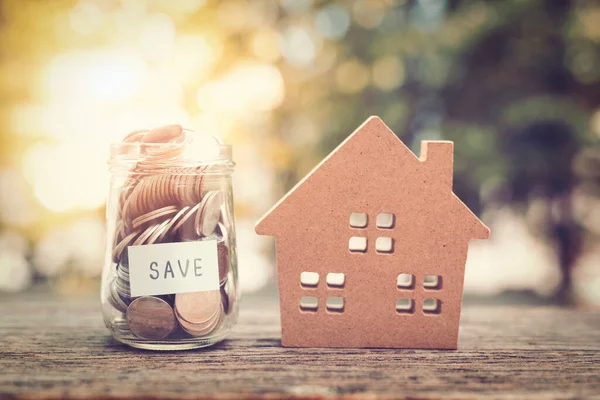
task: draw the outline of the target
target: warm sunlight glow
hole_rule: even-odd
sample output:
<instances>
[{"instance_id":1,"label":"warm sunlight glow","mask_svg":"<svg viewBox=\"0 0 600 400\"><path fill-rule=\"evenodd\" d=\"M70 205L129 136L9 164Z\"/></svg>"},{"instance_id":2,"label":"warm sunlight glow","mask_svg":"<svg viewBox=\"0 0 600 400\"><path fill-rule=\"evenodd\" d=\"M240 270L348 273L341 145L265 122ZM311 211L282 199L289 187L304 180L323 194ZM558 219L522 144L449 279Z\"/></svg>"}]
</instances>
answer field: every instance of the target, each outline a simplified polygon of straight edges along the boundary
<instances>
[{"instance_id":1,"label":"warm sunlight glow","mask_svg":"<svg viewBox=\"0 0 600 400\"><path fill-rule=\"evenodd\" d=\"M108 177L105 153L100 151L96 147L81 143L76 144L61 144L57 145L41 144L33 147L26 155L24 161L24 167L27 178L33 183L35 196L43 206L52 211L61 212L77 209L94 209L102 206L106 197L106 189L108 185Z\"/></svg>"},{"instance_id":2,"label":"warm sunlight glow","mask_svg":"<svg viewBox=\"0 0 600 400\"><path fill-rule=\"evenodd\" d=\"M44 79L44 94L48 101L65 102L77 107L86 107L91 103L110 104L114 105L131 99L140 89L141 84L146 73L146 65L142 59L131 52L119 51L84 51L66 53L55 56L47 68Z\"/></svg>"},{"instance_id":3,"label":"warm sunlight glow","mask_svg":"<svg viewBox=\"0 0 600 400\"><path fill-rule=\"evenodd\" d=\"M285 94L283 80L279 71L275 66L255 63L245 63L234 68L226 75L218 81L207 83L197 91L197 104L204 110L209 110L227 113L242 114L247 113L273 110L279 106L283 100Z\"/></svg>"}]
</instances>

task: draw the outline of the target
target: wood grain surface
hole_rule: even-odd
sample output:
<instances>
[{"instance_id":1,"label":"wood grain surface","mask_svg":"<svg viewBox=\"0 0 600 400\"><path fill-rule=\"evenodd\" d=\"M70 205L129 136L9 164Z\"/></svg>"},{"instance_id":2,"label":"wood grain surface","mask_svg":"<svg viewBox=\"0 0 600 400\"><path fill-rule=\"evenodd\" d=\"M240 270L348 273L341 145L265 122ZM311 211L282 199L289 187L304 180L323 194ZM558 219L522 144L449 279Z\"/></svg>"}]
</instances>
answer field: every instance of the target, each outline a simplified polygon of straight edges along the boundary
<instances>
[{"instance_id":1,"label":"wood grain surface","mask_svg":"<svg viewBox=\"0 0 600 400\"><path fill-rule=\"evenodd\" d=\"M0 398L145 398L164 399L187 398L332 398L510 398L515 399L600 398L600 312L553 308L531 308L468 306L463 310L458 351L407 350L307 349L281 348L277 301L273 299L246 299L242 304L238 326L230 339L209 349L180 352L153 352L130 349L112 340L103 324L97 301L58 299L48 296L20 296L0 297Z\"/></svg>"}]
</instances>

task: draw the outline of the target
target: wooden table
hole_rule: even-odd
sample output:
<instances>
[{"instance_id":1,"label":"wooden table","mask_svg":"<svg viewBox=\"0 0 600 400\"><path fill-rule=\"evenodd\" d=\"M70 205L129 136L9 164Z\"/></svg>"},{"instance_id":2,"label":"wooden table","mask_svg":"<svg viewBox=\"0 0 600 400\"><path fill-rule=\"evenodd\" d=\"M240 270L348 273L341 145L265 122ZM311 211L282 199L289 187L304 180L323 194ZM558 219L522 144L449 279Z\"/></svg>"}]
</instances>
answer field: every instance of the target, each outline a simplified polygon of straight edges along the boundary
<instances>
[{"instance_id":1,"label":"wooden table","mask_svg":"<svg viewBox=\"0 0 600 400\"><path fill-rule=\"evenodd\" d=\"M130 349L112 340L103 324L97 302L93 299L81 301L55 299L49 296L20 296L0 297L0 397L17 398L227 398L289 397L302 398L345 397L421 398L575 398L600 397L600 313L569 309L466 306L462 314L459 351L291 349L281 347L277 302L274 298L245 300L242 305L238 327L228 340L210 349L181 352L153 352Z\"/></svg>"}]
</instances>

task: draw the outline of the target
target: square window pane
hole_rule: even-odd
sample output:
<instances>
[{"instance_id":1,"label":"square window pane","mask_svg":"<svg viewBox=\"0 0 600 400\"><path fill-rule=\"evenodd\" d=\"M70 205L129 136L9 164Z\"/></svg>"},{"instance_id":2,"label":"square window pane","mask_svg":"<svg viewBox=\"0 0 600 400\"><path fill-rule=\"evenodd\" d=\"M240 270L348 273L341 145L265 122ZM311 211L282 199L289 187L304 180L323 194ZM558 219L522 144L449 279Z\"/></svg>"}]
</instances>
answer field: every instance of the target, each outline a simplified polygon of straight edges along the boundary
<instances>
[{"instance_id":1,"label":"square window pane","mask_svg":"<svg viewBox=\"0 0 600 400\"><path fill-rule=\"evenodd\" d=\"M392 253L393 251L393 239L388 237L378 237L376 240L376 248L377 252L386 253Z\"/></svg>"},{"instance_id":2,"label":"square window pane","mask_svg":"<svg viewBox=\"0 0 600 400\"><path fill-rule=\"evenodd\" d=\"M340 313L344 311L344 306L345 306L343 297L328 297L326 301L326 307L328 311L332 312L336 312Z\"/></svg>"},{"instance_id":3,"label":"square window pane","mask_svg":"<svg viewBox=\"0 0 600 400\"><path fill-rule=\"evenodd\" d=\"M319 274L315 272L306 272L306 271L301 273L301 285L304 286L315 287L318 285L319 279Z\"/></svg>"},{"instance_id":4,"label":"square window pane","mask_svg":"<svg viewBox=\"0 0 600 400\"><path fill-rule=\"evenodd\" d=\"M306 311L313 311L311 312L317 311L318 307L318 300L316 297L312 296L302 296L300 300L300 306L301 310Z\"/></svg>"},{"instance_id":5,"label":"square window pane","mask_svg":"<svg viewBox=\"0 0 600 400\"><path fill-rule=\"evenodd\" d=\"M415 283L414 275L410 274L408 274L402 273L404 274L399 274L397 280L397 287L401 289L413 289L414 287L414 281Z\"/></svg>"},{"instance_id":6,"label":"square window pane","mask_svg":"<svg viewBox=\"0 0 600 400\"><path fill-rule=\"evenodd\" d=\"M441 304L440 300L431 298L429 298L424 300L423 307L423 312L427 314L437 314L441 313Z\"/></svg>"},{"instance_id":7,"label":"square window pane","mask_svg":"<svg viewBox=\"0 0 600 400\"><path fill-rule=\"evenodd\" d=\"M388 213L379 213L376 218L376 224L377 228L390 229L394 227L395 218L394 214Z\"/></svg>"},{"instance_id":8,"label":"square window pane","mask_svg":"<svg viewBox=\"0 0 600 400\"><path fill-rule=\"evenodd\" d=\"M405 298L401 298L396 301L396 311L399 313L414 313L414 301L413 299Z\"/></svg>"},{"instance_id":9,"label":"square window pane","mask_svg":"<svg viewBox=\"0 0 600 400\"><path fill-rule=\"evenodd\" d=\"M423 287L426 289L433 290L437 290L441 289L442 285L442 277L437 275L426 275L424 276Z\"/></svg>"},{"instance_id":10,"label":"square window pane","mask_svg":"<svg viewBox=\"0 0 600 400\"><path fill-rule=\"evenodd\" d=\"M345 274L343 273L328 273L326 277L326 282L328 286L339 287L344 287L345 283Z\"/></svg>"},{"instance_id":11,"label":"square window pane","mask_svg":"<svg viewBox=\"0 0 600 400\"><path fill-rule=\"evenodd\" d=\"M351 237L349 241L349 250L353 252L366 252L367 250L367 238L365 237Z\"/></svg>"},{"instance_id":12,"label":"square window pane","mask_svg":"<svg viewBox=\"0 0 600 400\"><path fill-rule=\"evenodd\" d=\"M368 222L368 217L366 213L352 213L350 217L350 226L356 228L364 228L367 226Z\"/></svg>"}]
</instances>

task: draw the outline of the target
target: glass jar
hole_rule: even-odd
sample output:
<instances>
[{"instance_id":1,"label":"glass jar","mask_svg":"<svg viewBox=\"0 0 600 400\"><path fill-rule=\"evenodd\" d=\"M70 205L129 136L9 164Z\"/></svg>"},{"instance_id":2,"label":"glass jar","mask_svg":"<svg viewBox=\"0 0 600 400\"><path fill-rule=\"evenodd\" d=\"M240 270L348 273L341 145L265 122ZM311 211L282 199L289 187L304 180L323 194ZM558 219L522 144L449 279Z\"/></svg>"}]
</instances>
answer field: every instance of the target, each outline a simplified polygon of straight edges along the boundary
<instances>
[{"instance_id":1,"label":"glass jar","mask_svg":"<svg viewBox=\"0 0 600 400\"><path fill-rule=\"evenodd\" d=\"M185 129L178 125L171 125L149 130L135 131L126 136L122 142L111 145L110 167L111 175L110 193L107 205L107 247L102 279L101 300L105 324L118 341L138 348L160 350L176 350L209 346L225 338L237 319L238 306L237 261L231 177L234 165L231 159L231 146L223 145L217 138Z\"/></svg>"}]
</instances>

